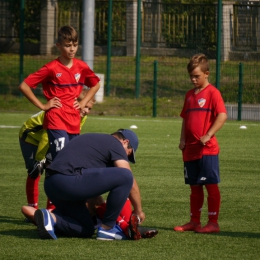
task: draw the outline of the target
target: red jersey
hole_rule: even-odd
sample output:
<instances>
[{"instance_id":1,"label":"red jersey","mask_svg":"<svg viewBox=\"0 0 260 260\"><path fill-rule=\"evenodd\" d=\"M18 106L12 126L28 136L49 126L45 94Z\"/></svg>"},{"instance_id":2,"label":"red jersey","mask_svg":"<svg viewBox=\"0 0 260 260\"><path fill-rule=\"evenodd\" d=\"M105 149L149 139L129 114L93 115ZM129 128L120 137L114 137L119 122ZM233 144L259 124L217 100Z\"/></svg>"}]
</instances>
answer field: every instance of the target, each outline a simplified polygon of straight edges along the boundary
<instances>
[{"instance_id":1,"label":"red jersey","mask_svg":"<svg viewBox=\"0 0 260 260\"><path fill-rule=\"evenodd\" d=\"M43 125L44 129L53 129L64 130L71 134L80 134L80 111L74 108L73 105L75 100L80 94L84 85L90 88L95 86L100 81L99 79L84 61L74 58L73 59L73 64L71 68L69 68L62 64L58 58L43 66L43 67L34 73L31 74L23 81L32 88L36 88L38 84L42 84L43 91L44 95L48 101L54 97L58 97L62 105L60 108L53 108L47 111L46 111Z\"/></svg>"},{"instance_id":2,"label":"red jersey","mask_svg":"<svg viewBox=\"0 0 260 260\"><path fill-rule=\"evenodd\" d=\"M205 135L214 123L216 118L219 113L227 113L222 97L218 89L211 85L209 85L196 95L195 93L195 89L192 89L186 93L184 104L182 111L180 115L185 121L184 129L185 131L185 148L183 151L183 161L189 161L199 159L204 155L217 155L219 152L219 146L216 137L212 136L205 146L201 145L200 138Z\"/></svg>"}]
</instances>

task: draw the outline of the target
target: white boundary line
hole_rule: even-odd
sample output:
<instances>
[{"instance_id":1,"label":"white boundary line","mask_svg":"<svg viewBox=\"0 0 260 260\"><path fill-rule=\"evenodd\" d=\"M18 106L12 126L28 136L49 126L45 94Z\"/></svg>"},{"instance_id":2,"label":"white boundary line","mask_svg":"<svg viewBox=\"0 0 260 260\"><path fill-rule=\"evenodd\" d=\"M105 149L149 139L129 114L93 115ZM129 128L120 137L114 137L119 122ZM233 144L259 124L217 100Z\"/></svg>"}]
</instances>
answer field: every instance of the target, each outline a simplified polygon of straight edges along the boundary
<instances>
[{"instance_id":1,"label":"white boundary line","mask_svg":"<svg viewBox=\"0 0 260 260\"><path fill-rule=\"evenodd\" d=\"M108 121L106 120L113 121L122 121L141 122L148 122L146 121L153 122L160 122L169 121L170 119L171 118L161 119L155 119L151 118L147 119L133 118L121 118L105 117L107 118L101 117L91 117L91 116L87 119L90 120L95 120ZM233 123L226 122L225 125L235 125L239 126L244 125L249 126L260 126L260 124L254 123L248 123L244 121L243 120L243 124L241 122ZM16 126L0 125L0 129L1 128L13 129L22 127L20 126ZM182 122L181 118L173 118L173 122L180 123Z\"/></svg>"},{"instance_id":2,"label":"white boundary line","mask_svg":"<svg viewBox=\"0 0 260 260\"><path fill-rule=\"evenodd\" d=\"M0 125L0 128L9 128L7 129L14 128L20 128L22 126L10 126L4 125Z\"/></svg>"},{"instance_id":3,"label":"white boundary line","mask_svg":"<svg viewBox=\"0 0 260 260\"><path fill-rule=\"evenodd\" d=\"M163 122L167 120L167 121L171 119L171 118L165 118L165 120L161 119L151 119L153 118L146 120L148 119L131 118L127 119L121 118L110 118L112 117L103 118L91 117L91 116L87 119L100 120L107 120L124 121L135 121L144 122L148 121L159 122ZM256 126L260 126L260 122L259 124L255 123L248 123L245 121L243 121L243 125L241 122L233 123L229 123L227 120L224 125L228 124L229 125L239 125L237 126L245 125ZM180 118L173 118L172 117L173 121L178 123L182 123L182 119Z\"/></svg>"}]
</instances>

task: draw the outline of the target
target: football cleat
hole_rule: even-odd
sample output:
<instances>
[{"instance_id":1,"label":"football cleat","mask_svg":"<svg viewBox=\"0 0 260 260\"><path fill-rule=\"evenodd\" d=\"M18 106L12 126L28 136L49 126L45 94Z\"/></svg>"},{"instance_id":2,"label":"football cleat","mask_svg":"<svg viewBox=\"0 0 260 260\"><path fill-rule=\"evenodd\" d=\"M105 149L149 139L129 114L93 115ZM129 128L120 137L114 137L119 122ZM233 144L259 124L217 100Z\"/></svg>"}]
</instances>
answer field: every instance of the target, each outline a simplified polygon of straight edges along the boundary
<instances>
[{"instance_id":1,"label":"football cleat","mask_svg":"<svg viewBox=\"0 0 260 260\"><path fill-rule=\"evenodd\" d=\"M126 240L128 239L123 232L121 228L117 225L116 225L111 229L107 230L101 227L98 228L97 235L97 240Z\"/></svg>"},{"instance_id":2,"label":"football cleat","mask_svg":"<svg viewBox=\"0 0 260 260\"><path fill-rule=\"evenodd\" d=\"M157 235L158 233L159 232L155 229L150 228L146 227L138 226L138 230L140 233L142 238L151 238Z\"/></svg>"},{"instance_id":3,"label":"football cleat","mask_svg":"<svg viewBox=\"0 0 260 260\"><path fill-rule=\"evenodd\" d=\"M140 220L138 216L134 214L132 214L130 218L128 230L130 239L133 240L138 240L142 238L140 231L138 230L138 226L140 222Z\"/></svg>"},{"instance_id":4,"label":"football cleat","mask_svg":"<svg viewBox=\"0 0 260 260\"><path fill-rule=\"evenodd\" d=\"M196 229L201 227L201 224L199 224L195 222L191 221L191 222L185 224L181 226L177 226L172 229L175 231L180 232L191 231L195 231Z\"/></svg>"},{"instance_id":5,"label":"football cleat","mask_svg":"<svg viewBox=\"0 0 260 260\"><path fill-rule=\"evenodd\" d=\"M197 233L216 233L220 232L220 229L218 224L212 222L208 222L206 226L198 228L194 231Z\"/></svg>"},{"instance_id":6,"label":"football cleat","mask_svg":"<svg viewBox=\"0 0 260 260\"><path fill-rule=\"evenodd\" d=\"M57 239L57 238L54 232L54 224L55 224L53 219L51 216L49 211L45 209L37 209L34 215L34 218L37 226L38 234L41 239Z\"/></svg>"}]
</instances>

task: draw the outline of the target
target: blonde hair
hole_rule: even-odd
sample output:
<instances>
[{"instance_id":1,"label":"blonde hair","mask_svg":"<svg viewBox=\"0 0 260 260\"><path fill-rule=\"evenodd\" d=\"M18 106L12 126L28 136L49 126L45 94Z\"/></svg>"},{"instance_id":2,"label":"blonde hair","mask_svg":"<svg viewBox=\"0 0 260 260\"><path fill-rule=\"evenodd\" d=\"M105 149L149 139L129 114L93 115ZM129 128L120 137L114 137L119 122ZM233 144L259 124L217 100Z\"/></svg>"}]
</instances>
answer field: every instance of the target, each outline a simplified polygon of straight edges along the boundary
<instances>
[{"instance_id":1,"label":"blonde hair","mask_svg":"<svg viewBox=\"0 0 260 260\"><path fill-rule=\"evenodd\" d=\"M81 101L87 94L89 90L87 89L83 89L81 93L77 99L79 101ZM94 97L94 95L90 100L89 102L92 102L94 105L96 101Z\"/></svg>"},{"instance_id":2,"label":"blonde hair","mask_svg":"<svg viewBox=\"0 0 260 260\"><path fill-rule=\"evenodd\" d=\"M204 54L200 53L195 55L190 59L190 60L187 66L188 73L191 73L195 68L200 67L201 71L205 73L205 72L209 71L209 63L207 58Z\"/></svg>"}]
</instances>

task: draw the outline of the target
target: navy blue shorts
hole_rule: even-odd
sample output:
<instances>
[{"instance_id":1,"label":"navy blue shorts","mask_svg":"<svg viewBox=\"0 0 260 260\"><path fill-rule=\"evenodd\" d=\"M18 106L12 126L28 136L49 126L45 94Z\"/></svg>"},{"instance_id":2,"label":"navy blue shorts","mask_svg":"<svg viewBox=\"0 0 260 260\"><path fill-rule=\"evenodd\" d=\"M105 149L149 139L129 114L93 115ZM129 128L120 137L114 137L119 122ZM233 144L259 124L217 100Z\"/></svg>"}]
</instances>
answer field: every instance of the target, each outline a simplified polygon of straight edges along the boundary
<instances>
[{"instance_id":1,"label":"navy blue shorts","mask_svg":"<svg viewBox=\"0 0 260 260\"><path fill-rule=\"evenodd\" d=\"M35 159L36 154L38 147L38 146L31 144L26 142L21 139L19 139L21 151L24 159L25 165L27 170L33 167L33 166Z\"/></svg>"},{"instance_id":2,"label":"navy blue shorts","mask_svg":"<svg viewBox=\"0 0 260 260\"><path fill-rule=\"evenodd\" d=\"M63 148L70 140L79 135L80 134L70 134L68 133L64 130L59 130L47 129L48 136L49 140L49 153L51 154L51 158L49 159L53 160L59 152L59 151L63 149Z\"/></svg>"},{"instance_id":3,"label":"navy blue shorts","mask_svg":"<svg viewBox=\"0 0 260 260\"><path fill-rule=\"evenodd\" d=\"M209 184L216 184L220 182L219 165L219 160L218 155L204 155L201 159L190 161L184 162L184 174L185 184L194 185L195 185L202 184L200 185Z\"/></svg>"}]
</instances>

